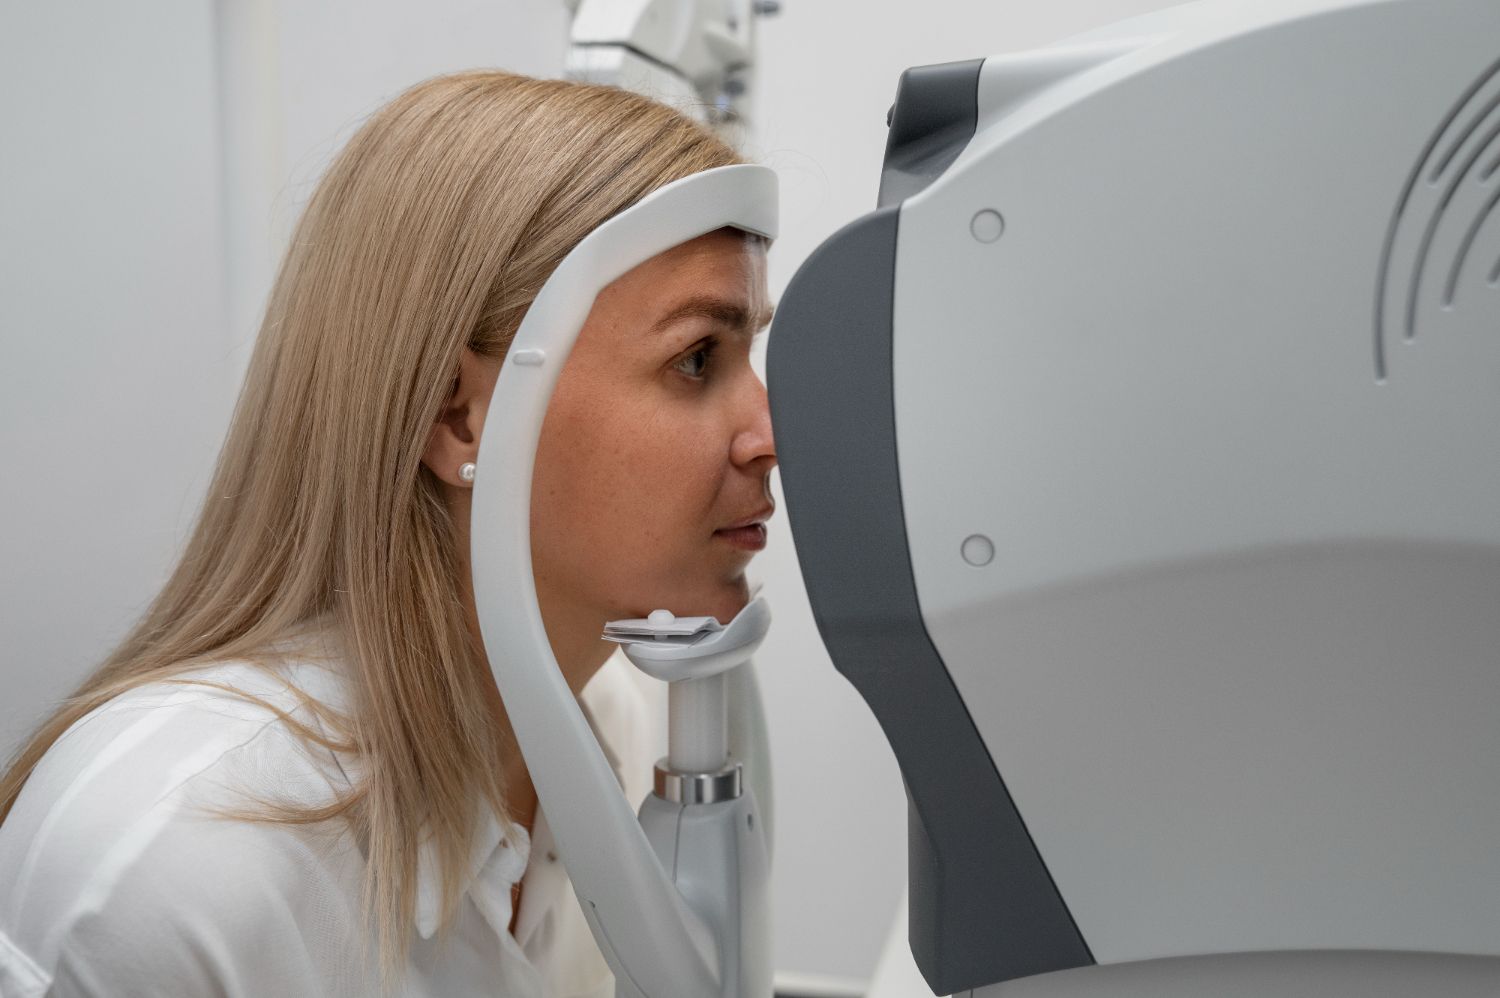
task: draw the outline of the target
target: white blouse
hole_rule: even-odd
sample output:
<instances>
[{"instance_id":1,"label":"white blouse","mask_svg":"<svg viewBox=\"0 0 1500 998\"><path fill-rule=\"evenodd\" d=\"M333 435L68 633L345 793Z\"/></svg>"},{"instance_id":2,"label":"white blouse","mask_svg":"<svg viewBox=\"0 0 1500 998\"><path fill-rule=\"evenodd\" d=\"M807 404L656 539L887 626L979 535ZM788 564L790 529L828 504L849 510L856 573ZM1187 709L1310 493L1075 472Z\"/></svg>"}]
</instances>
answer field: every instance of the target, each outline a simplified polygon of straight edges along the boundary
<instances>
[{"instance_id":1,"label":"white blouse","mask_svg":"<svg viewBox=\"0 0 1500 998\"><path fill-rule=\"evenodd\" d=\"M326 803L351 785L352 759L304 747L271 711L210 687L156 683L117 697L78 721L46 752L0 830L0 998L95 996L360 996L380 993L373 925L365 925L360 904L364 859L349 833L336 830L218 819L200 813L199 804L244 803L244 788L300 803ZM416 926L399 995L441 998L476 995L535 998L613 995L613 979L593 940L557 854L544 815L539 812L529 842L523 829L508 837L492 815L479 829L462 903L445 941L435 933L440 895L434 858L424 846L418 862ZM633 805L649 788L652 747L645 696L628 661L617 651L579 698ZM297 644L276 679L243 662L214 665L191 674L262 696L301 721L319 727L286 686L291 682L322 703L343 707L337 654L302 656ZM516 931L510 934L511 888L519 878L523 885ZM322 649L337 648L325 627L311 632Z\"/></svg>"}]
</instances>

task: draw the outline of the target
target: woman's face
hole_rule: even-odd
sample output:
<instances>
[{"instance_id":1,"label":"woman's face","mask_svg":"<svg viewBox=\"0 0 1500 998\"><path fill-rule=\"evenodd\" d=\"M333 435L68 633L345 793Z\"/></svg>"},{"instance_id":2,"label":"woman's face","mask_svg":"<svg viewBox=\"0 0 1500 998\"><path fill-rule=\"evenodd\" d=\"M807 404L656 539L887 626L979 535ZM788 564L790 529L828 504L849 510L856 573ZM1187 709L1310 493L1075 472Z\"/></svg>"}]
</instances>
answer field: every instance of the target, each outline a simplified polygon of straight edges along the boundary
<instances>
[{"instance_id":1,"label":"woman's face","mask_svg":"<svg viewBox=\"0 0 1500 998\"><path fill-rule=\"evenodd\" d=\"M763 242L726 228L682 244L639 265L601 291L560 377L543 426L535 468L532 509L533 563L545 616L587 627L664 608L680 615L712 615L727 623L749 600L744 570L765 537L764 526L728 535L726 529L751 521L763 523L774 510L769 479L776 462L766 391L750 364L752 337L770 320Z\"/></svg>"}]
</instances>

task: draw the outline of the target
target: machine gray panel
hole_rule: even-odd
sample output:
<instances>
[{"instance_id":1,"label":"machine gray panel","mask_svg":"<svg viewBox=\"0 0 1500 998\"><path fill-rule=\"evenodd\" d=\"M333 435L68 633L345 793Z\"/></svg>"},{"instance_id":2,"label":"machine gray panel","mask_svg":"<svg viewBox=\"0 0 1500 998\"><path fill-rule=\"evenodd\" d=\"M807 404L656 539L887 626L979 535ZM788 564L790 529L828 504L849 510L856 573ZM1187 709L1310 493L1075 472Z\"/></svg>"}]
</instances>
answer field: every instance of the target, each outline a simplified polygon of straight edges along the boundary
<instances>
[{"instance_id":1,"label":"machine gray panel","mask_svg":"<svg viewBox=\"0 0 1500 998\"><path fill-rule=\"evenodd\" d=\"M1311 951L1224 954L1093 967L983 988L955 998L1229 998L1409 998L1440 995L1444 998L1491 998L1500 993L1500 960L1484 957L1408 953L1346 951Z\"/></svg>"},{"instance_id":2,"label":"machine gray panel","mask_svg":"<svg viewBox=\"0 0 1500 998\"><path fill-rule=\"evenodd\" d=\"M917 601L904 521L895 444L892 373L892 301L898 215L893 207L864 216L834 235L802 265L780 302L767 357L769 393L788 514L817 626L835 664L865 698L882 726L900 765L910 800L909 862L911 946L918 965L935 993L945 994L1013 978L1088 965L1094 961L1033 843L925 627Z\"/></svg>"},{"instance_id":3,"label":"machine gray panel","mask_svg":"<svg viewBox=\"0 0 1500 998\"><path fill-rule=\"evenodd\" d=\"M888 117L889 132L878 199L879 207L894 205L925 188L956 160L974 134L978 116L978 85L983 59L910 68L903 73L898 85L897 98Z\"/></svg>"}]
</instances>

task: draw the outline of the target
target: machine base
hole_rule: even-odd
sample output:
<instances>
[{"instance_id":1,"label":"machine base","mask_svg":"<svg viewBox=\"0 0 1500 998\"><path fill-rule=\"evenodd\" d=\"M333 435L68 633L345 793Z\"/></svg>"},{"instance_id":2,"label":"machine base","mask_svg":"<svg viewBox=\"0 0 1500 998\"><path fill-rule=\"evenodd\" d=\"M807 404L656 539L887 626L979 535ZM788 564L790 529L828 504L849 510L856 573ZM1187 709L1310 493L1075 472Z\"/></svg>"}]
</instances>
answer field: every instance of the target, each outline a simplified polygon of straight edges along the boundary
<instances>
[{"instance_id":1,"label":"machine base","mask_svg":"<svg viewBox=\"0 0 1500 998\"><path fill-rule=\"evenodd\" d=\"M953 998L1231 998L1301 998L1312 995L1322 998L1488 998L1500 994L1500 958L1400 952L1333 951L1329 952L1285 952L1219 955L1158 960L1080 968L1011 981L963 992Z\"/></svg>"}]
</instances>

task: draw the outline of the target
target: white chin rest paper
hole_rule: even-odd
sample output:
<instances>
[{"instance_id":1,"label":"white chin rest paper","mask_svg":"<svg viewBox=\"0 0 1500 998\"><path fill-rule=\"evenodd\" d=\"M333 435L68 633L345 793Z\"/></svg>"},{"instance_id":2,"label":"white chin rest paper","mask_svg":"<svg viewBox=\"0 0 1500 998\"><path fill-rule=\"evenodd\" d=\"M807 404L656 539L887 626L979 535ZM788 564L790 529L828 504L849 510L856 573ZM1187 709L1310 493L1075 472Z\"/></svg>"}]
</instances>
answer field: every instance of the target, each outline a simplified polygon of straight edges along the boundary
<instances>
[{"instance_id":1,"label":"white chin rest paper","mask_svg":"<svg viewBox=\"0 0 1500 998\"><path fill-rule=\"evenodd\" d=\"M474 592L483 641L500 692L579 900L620 986L653 996L701 996L718 992L718 955L705 927L682 902L655 855L560 670L549 644L537 602L529 530L533 467L542 425L555 385L600 290L650 258L701 235L728 226L774 239L777 227L777 181L773 170L757 165L735 165L702 172L667 185L593 230L557 267L526 314L501 369L481 441L472 498L471 549Z\"/></svg>"}]
</instances>

